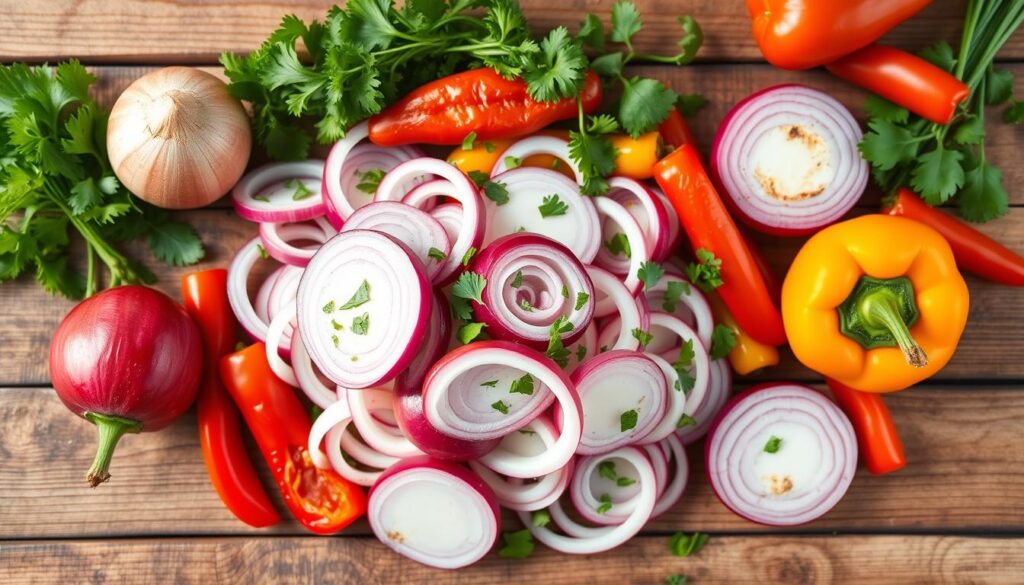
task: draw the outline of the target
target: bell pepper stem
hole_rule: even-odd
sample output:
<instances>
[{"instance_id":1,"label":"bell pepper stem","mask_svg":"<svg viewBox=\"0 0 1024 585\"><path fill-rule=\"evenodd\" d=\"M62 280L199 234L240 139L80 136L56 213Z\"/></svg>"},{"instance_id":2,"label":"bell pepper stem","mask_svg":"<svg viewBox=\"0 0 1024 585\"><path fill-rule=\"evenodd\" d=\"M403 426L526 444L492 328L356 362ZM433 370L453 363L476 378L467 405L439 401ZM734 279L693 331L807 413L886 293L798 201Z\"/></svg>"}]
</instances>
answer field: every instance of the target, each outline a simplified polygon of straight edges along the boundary
<instances>
[{"instance_id":1,"label":"bell pepper stem","mask_svg":"<svg viewBox=\"0 0 1024 585\"><path fill-rule=\"evenodd\" d=\"M925 367L928 362L926 354L913 338L906 324L901 317L897 297L892 291L885 289L878 289L864 295L858 304L857 309L861 317L868 326L884 329L890 333L903 353L908 364L914 367Z\"/></svg>"},{"instance_id":2,"label":"bell pepper stem","mask_svg":"<svg viewBox=\"0 0 1024 585\"><path fill-rule=\"evenodd\" d=\"M99 434L99 443L95 458L86 476L87 481L91 487L95 487L109 479L110 475L108 469L117 443L126 432L137 433L141 431L142 424L130 419L109 415L87 412L84 417L97 426Z\"/></svg>"}]
</instances>

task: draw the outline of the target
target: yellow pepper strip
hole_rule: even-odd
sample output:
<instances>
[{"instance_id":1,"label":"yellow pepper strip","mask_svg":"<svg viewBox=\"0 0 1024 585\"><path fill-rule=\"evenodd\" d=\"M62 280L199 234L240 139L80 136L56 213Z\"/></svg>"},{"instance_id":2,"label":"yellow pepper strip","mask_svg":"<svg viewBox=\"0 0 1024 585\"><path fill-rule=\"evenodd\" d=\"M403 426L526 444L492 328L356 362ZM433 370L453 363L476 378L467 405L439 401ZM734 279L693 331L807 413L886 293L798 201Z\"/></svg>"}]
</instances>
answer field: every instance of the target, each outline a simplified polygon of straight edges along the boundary
<instances>
[{"instance_id":1,"label":"yellow pepper strip","mask_svg":"<svg viewBox=\"0 0 1024 585\"><path fill-rule=\"evenodd\" d=\"M888 392L902 390L937 373L951 359L965 326L969 309L969 293L948 244L938 232L923 224L901 217L867 215L831 226L814 235L797 254L782 288L782 311L786 333L795 356L806 366L853 389L870 392Z\"/></svg>"},{"instance_id":2,"label":"yellow pepper strip","mask_svg":"<svg viewBox=\"0 0 1024 585\"><path fill-rule=\"evenodd\" d=\"M627 135L610 135L609 139L617 153L614 175L627 177L639 180L651 178L655 163L660 159L663 149L660 133L654 131L634 139ZM448 156L447 161L466 173L476 171L488 174L513 141L509 140L492 140L488 141L476 141L472 149L464 150L459 145ZM571 168L549 155L535 155L526 158L523 162L523 166L553 169L572 177ZM568 140L568 131L550 130L540 134L555 136Z\"/></svg>"},{"instance_id":3,"label":"yellow pepper strip","mask_svg":"<svg viewBox=\"0 0 1024 585\"><path fill-rule=\"evenodd\" d=\"M728 355L729 362L735 372L740 375L746 375L766 367L777 365L780 359L779 351L776 347L760 343L749 336L740 328L718 295L712 292L706 294L716 322L732 330L735 335L736 343Z\"/></svg>"}]
</instances>

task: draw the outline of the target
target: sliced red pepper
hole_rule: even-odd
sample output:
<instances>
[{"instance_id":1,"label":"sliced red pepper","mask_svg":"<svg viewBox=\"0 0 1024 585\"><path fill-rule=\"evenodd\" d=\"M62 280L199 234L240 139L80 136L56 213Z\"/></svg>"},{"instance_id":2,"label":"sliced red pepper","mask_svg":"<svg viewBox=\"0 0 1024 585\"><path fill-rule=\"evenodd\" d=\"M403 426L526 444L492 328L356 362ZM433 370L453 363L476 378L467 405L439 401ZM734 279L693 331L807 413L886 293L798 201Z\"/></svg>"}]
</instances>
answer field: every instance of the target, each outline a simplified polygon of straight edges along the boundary
<instances>
[{"instance_id":1,"label":"sliced red pepper","mask_svg":"<svg viewBox=\"0 0 1024 585\"><path fill-rule=\"evenodd\" d=\"M375 144L386 146L420 143L446 145L460 144L473 132L479 140L498 140L531 134L558 120L574 118L579 114L576 98L566 98L551 102L539 102L530 97L526 83L520 79L507 80L491 69L485 67L456 74L425 84L369 120L369 138ZM585 112L590 113L598 108L602 93L600 80L593 71L588 71L579 97Z\"/></svg>"},{"instance_id":2,"label":"sliced red pepper","mask_svg":"<svg viewBox=\"0 0 1024 585\"><path fill-rule=\"evenodd\" d=\"M278 524L280 517L263 487L245 446L239 412L220 380L218 365L220 358L232 352L235 341L237 324L228 301L227 288L227 270L216 269L188 274L182 280L183 302L185 308L200 328L205 348L204 372L197 402L199 436L204 459L210 480L224 504L236 517L250 526L263 527Z\"/></svg>"},{"instance_id":3,"label":"sliced red pepper","mask_svg":"<svg viewBox=\"0 0 1024 585\"><path fill-rule=\"evenodd\" d=\"M860 455L868 470L873 474L884 474L902 469L907 464L904 449L888 409L885 405L880 394L860 391L850 388L832 379L828 379L827 383L837 403L850 419L857 435Z\"/></svg>"},{"instance_id":4,"label":"sliced red pepper","mask_svg":"<svg viewBox=\"0 0 1024 585\"><path fill-rule=\"evenodd\" d=\"M950 245L958 267L992 282L1014 286L1024 286L1024 257L1007 248L964 222L940 210L927 205L921 198L906 188L899 190L895 199L882 211L890 215L903 216L928 225L940 233Z\"/></svg>"},{"instance_id":5,"label":"sliced red pepper","mask_svg":"<svg viewBox=\"0 0 1024 585\"><path fill-rule=\"evenodd\" d=\"M685 118L676 107L671 109L667 118L659 126L658 130L661 135L664 142L674 148L678 148L686 144L692 145L696 150L697 144L693 134Z\"/></svg>"},{"instance_id":6,"label":"sliced red pepper","mask_svg":"<svg viewBox=\"0 0 1024 585\"><path fill-rule=\"evenodd\" d=\"M286 504L294 517L311 531L321 534L333 534L347 526L365 513L367 504L366 494L359 486L343 478L332 470L323 470L314 466L306 444L312 425L308 414L296 396L292 388L274 375L267 360L263 343L257 343L225 357L220 361L220 375L226 387L240 409L277 483Z\"/></svg>"},{"instance_id":7,"label":"sliced red pepper","mask_svg":"<svg viewBox=\"0 0 1024 585\"><path fill-rule=\"evenodd\" d=\"M780 312L772 297L772 288L763 274L755 256L731 217L706 172L695 149L687 143L662 159L655 167L655 178L677 212L694 251L705 248L722 261L721 274L723 282L716 290L741 328L757 341L769 345L777 346L785 343L786 337Z\"/></svg>"},{"instance_id":8,"label":"sliced red pepper","mask_svg":"<svg viewBox=\"0 0 1024 585\"><path fill-rule=\"evenodd\" d=\"M832 74L889 100L928 120L945 125L952 120L958 106L971 94L968 86L948 72L917 56L893 47L873 44L825 66Z\"/></svg>"}]
</instances>

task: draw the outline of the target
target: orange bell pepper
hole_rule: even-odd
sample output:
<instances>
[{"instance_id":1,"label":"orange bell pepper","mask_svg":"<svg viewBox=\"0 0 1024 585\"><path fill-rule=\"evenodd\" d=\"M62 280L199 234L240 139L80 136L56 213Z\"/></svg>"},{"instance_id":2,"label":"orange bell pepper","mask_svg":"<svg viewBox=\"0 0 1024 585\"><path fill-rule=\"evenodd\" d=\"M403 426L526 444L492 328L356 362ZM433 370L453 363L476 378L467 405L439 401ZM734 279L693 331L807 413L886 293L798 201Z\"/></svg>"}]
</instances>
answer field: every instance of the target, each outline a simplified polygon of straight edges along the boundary
<instances>
[{"instance_id":1,"label":"orange bell pepper","mask_svg":"<svg viewBox=\"0 0 1024 585\"><path fill-rule=\"evenodd\" d=\"M830 226L814 235L796 255L782 287L782 311L785 330L794 354L805 366L854 389L869 392L888 392L904 389L938 372L951 359L965 326L969 308L968 289L957 268L950 246L937 231L923 224L903 218L881 215L867 215Z\"/></svg>"}]
</instances>

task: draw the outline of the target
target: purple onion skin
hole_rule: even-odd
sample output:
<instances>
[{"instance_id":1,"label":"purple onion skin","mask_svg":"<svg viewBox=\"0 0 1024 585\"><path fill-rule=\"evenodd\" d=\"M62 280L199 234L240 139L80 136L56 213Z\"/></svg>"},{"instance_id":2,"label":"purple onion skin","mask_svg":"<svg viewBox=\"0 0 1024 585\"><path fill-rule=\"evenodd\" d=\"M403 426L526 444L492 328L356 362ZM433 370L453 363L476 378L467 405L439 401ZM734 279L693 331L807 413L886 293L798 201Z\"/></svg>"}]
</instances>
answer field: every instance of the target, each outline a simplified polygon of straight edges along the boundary
<instances>
[{"instance_id":1,"label":"purple onion skin","mask_svg":"<svg viewBox=\"0 0 1024 585\"><path fill-rule=\"evenodd\" d=\"M51 379L58 396L69 410L97 425L100 431L100 451L88 478L93 487L110 477L106 469L117 441L123 433L157 431L167 426L185 412L195 399L202 370L203 357L200 331L183 308L161 292L142 286L122 286L101 292L73 308L58 327L51 342L49 357Z\"/></svg>"}]
</instances>

